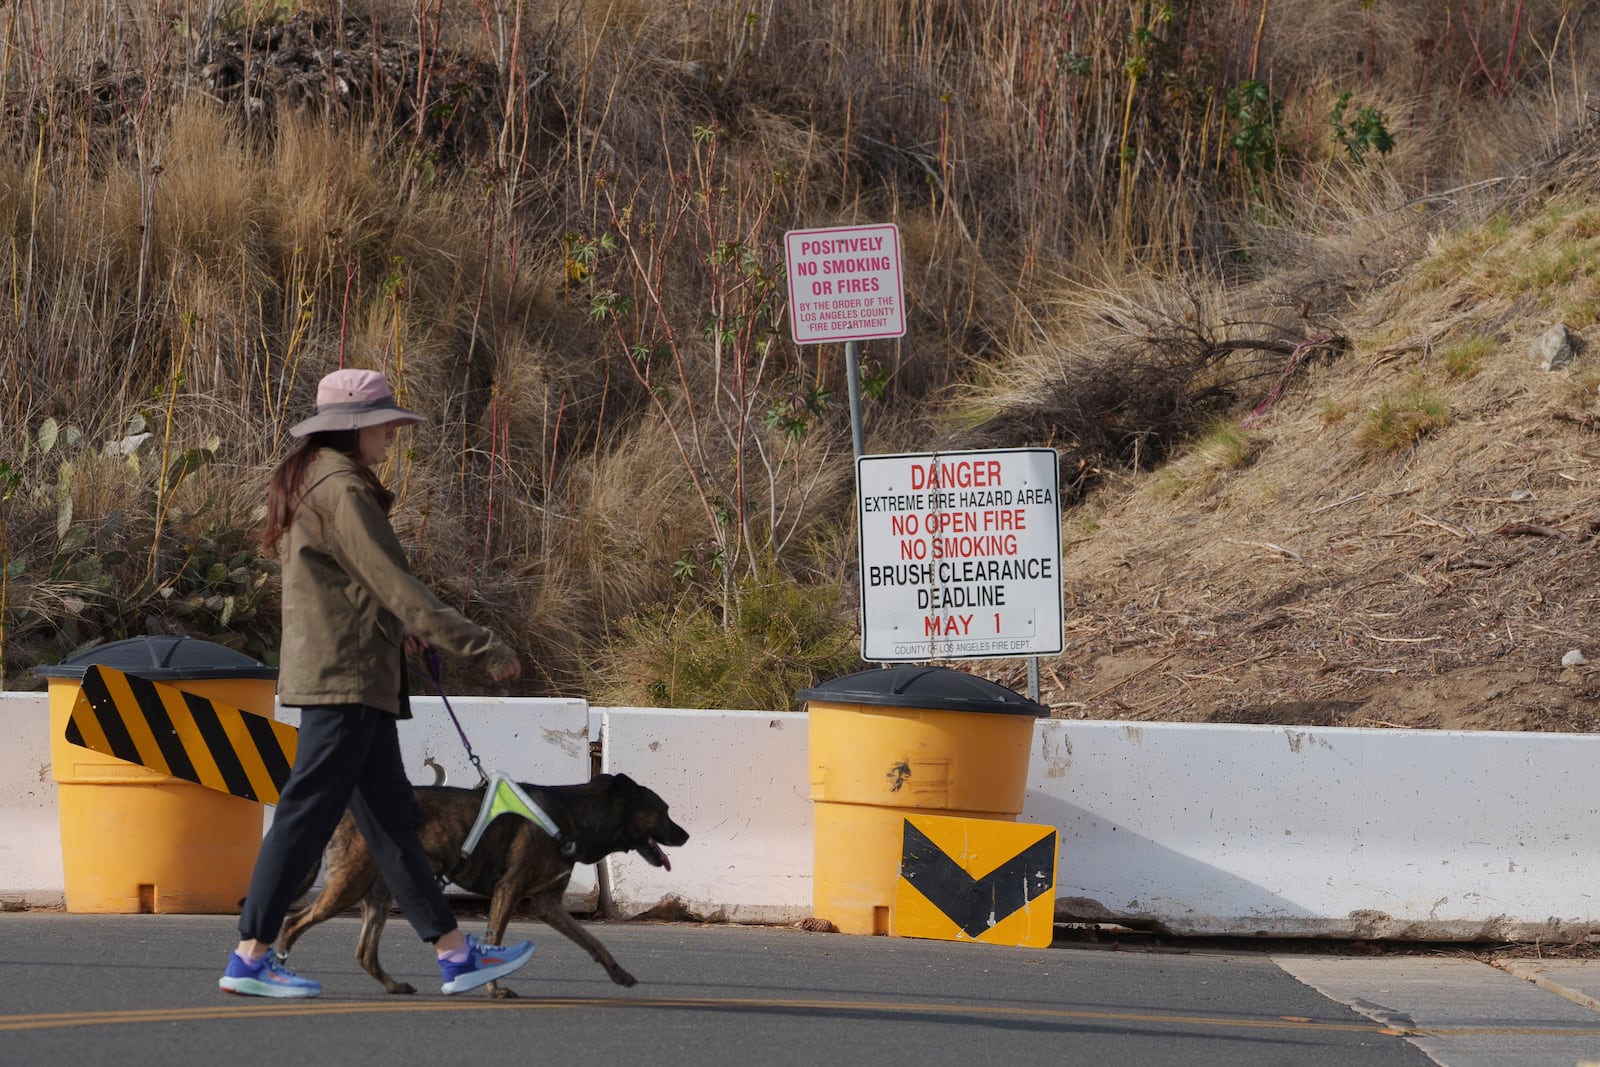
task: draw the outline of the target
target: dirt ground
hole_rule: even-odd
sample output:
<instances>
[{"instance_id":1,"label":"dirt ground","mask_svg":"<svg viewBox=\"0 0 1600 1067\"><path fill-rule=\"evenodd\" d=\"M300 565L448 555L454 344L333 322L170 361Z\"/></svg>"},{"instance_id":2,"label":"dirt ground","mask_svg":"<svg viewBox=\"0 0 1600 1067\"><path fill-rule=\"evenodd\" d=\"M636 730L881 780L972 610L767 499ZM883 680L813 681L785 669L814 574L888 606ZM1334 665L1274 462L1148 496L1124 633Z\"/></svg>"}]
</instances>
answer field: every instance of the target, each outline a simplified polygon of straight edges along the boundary
<instances>
[{"instance_id":1,"label":"dirt ground","mask_svg":"<svg viewBox=\"0 0 1600 1067\"><path fill-rule=\"evenodd\" d=\"M1254 456L1244 465L1219 471L1202 453L1184 457L1162 469L1121 479L1065 517L1066 651L1040 663L1040 696L1056 717L1397 728L1590 732L1600 726L1600 645L1594 634L1600 453L1593 375L1582 358L1564 370L1542 371L1524 355L1547 320L1494 323L1505 339L1480 373L1462 381L1443 374L1423 354L1355 353L1316 371L1254 431ZM1399 454L1373 455L1359 445L1359 414L1330 418L1420 379L1450 403L1454 422ZM1026 664L1009 661L983 674L1026 693Z\"/></svg>"}]
</instances>

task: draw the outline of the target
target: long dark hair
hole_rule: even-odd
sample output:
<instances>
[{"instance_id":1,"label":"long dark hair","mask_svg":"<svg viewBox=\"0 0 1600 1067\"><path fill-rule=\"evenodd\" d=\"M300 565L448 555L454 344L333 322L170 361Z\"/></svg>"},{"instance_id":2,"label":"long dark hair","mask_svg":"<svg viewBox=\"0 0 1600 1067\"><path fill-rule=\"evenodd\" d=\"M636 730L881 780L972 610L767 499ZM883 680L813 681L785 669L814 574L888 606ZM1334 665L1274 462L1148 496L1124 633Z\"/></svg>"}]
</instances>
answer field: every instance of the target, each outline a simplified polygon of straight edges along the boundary
<instances>
[{"instance_id":1,"label":"long dark hair","mask_svg":"<svg viewBox=\"0 0 1600 1067\"><path fill-rule=\"evenodd\" d=\"M355 460L359 446L359 431L354 430L319 431L307 435L302 444L275 469L269 481L266 523L262 536L263 554L269 558L275 556L278 544L290 528L300 502L305 476L317 453L324 449L337 451ZM371 469L357 462L356 466L358 474L374 493L386 514L392 506L394 498Z\"/></svg>"}]
</instances>

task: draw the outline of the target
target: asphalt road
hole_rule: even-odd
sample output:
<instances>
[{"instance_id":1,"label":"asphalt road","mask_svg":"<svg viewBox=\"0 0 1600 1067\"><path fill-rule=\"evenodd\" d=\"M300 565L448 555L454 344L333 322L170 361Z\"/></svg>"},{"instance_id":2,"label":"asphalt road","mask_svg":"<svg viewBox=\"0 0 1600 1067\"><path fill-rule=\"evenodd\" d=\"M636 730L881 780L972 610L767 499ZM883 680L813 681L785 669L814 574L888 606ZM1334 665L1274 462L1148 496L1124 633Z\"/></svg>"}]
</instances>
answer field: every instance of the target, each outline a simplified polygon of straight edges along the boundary
<instances>
[{"instance_id":1,"label":"asphalt road","mask_svg":"<svg viewBox=\"0 0 1600 1067\"><path fill-rule=\"evenodd\" d=\"M1556 977L1530 974L1539 984L1471 959L1410 956L1358 958L1193 949L1174 951L1060 945L1041 950L894 938L816 934L787 929L666 924L596 924L591 928L641 983L630 990L615 986L582 951L541 925L516 922L511 933L537 940L534 963L508 982L520 998L441 997L431 956L398 918L390 923L383 956L389 971L423 989L413 997L389 996L354 963L355 919L339 918L313 930L295 950L293 966L324 984L323 997L302 1001L270 1001L221 995L215 985L235 936L228 916L89 916L26 912L0 915L0 1064L136 1067L193 1063L418 1064L911 1064L1292 1065L1574 1065L1600 1059L1600 1013L1582 989L1600 988L1600 965L1575 964Z\"/></svg>"}]
</instances>

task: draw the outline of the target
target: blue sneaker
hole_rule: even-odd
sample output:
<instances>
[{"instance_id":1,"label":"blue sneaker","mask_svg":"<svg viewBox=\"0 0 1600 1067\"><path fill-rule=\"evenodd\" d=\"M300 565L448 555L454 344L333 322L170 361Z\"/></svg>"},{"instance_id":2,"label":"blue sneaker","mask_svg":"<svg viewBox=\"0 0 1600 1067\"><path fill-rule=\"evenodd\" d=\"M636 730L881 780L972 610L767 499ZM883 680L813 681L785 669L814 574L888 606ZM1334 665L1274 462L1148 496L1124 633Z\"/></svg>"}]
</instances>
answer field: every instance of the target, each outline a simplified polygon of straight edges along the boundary
<instances>
[{"instance_id":1,"label":"blue sneaker","mask_svg":"<svg viewBox=\"0 0 1600 1067\"><path fill-rule=\"evenodd\" d=\"M475 989L510 974L524 966L533 956L535 949L531 941L523 941L511 946L498 946L481 943L470 933L467 937L468 958L459 964L440 958L439 963L443 978L442 992L447 995L457 994Z\"/></svg>"},{"instance_id":2,"label":"blue sneaker","mask_svg":"<svg viewBox=\"0 0 1600 1067\"><path fill-rule=\"evenodd\" d=\"M322 988L318 982L298 976L281 962L274 951L270 950L261 960L252 965L235 952L231 953L226 973L219 981L219 988L223 991L242 995L279 998L306 998L319 996Z\"/></svg>"}]
</instances>

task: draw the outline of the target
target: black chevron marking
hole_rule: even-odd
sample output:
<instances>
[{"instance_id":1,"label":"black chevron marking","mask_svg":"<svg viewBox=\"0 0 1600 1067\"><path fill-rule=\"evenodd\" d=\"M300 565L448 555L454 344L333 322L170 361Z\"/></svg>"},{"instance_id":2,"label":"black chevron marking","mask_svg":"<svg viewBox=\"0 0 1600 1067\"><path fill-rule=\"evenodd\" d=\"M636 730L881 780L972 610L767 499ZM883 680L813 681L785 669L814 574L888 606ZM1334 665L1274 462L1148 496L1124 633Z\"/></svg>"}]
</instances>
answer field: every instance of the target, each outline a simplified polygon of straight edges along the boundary
<instances>
[{"instance_id":1,"label":"black chevron marking","mask_svg":"<svg viewBox=\"0 0 1600 1067\"><path fill-rule=\"evenodd\" d=\"M1053 886L1055 837L1052 831L982 878L974 878L908 819L904 823L901 876L970 937L976 938L1020 909Z\"/></svg>"}]
</instances>

